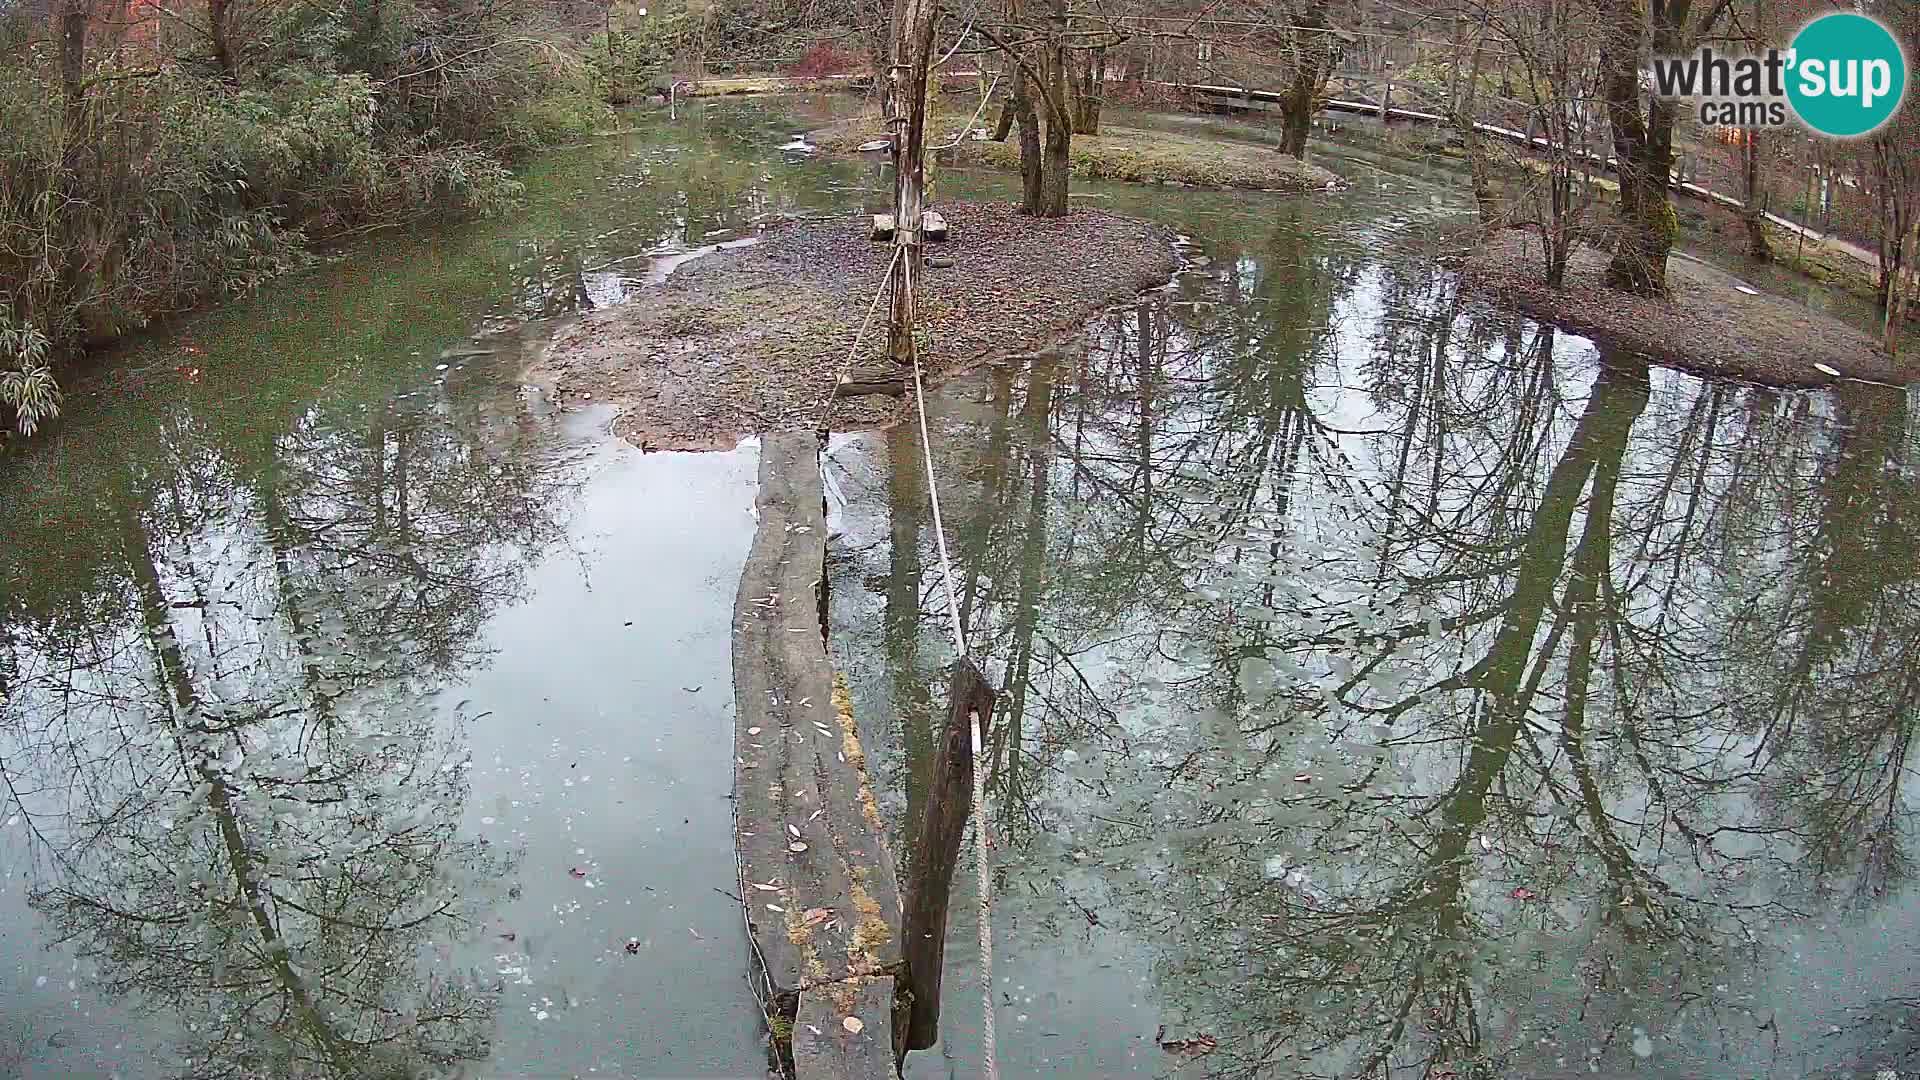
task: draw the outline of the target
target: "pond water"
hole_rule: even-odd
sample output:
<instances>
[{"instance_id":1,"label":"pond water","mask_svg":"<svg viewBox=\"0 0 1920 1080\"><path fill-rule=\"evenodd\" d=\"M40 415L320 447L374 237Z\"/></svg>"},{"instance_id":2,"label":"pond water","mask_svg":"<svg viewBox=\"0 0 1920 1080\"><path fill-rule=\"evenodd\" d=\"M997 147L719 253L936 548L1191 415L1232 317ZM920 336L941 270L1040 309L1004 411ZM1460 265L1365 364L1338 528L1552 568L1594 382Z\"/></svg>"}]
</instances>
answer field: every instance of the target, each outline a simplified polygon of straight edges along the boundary
<instances>
[{"instance_id":1,"label":"pond water","mask_svg":"<svg viewBox=\"0 0 1920 1080\"><path fill-rule=\"evenodd\" d=\"M1915 917L1912 746L1920 681L1920 620L1914 619L1920 444L1906 391L1858 384L1807 394L1707 381L1601 353L1588 341L1462 301L1450 276L1394 254L1455 204L1411 171L1344 199L1270 205L1158 199L1143 210L1180 222L1204 253L1171 287L1108 314L1074 347L951 382L933 402L934 460L970 653L1001 690L988 792L996 848L995 990L999 1064L1008 1074L1443 1077L1619 1075L1776 1077L1910 1075L1920 1064L1920 920ZM945 704L948 596L931 535L915 428L843 440L833 451L846 533L834 579L836 650L863 716L889 718L894 820L916 821ZM942 1048L910 1059L911 1077L978 1075L980 1012L972 903L954 904Z\"/></svg>"},{"instance_id":2,"label":"pond water","mask_svg":"<svg viewBox=\"0 0 1920 1080\"><path fill-rule=\"evenodd\" d=\"M744 983L745 950L730 847L731 602L753 528L754 446L716 455L645 455L604 438L605 416L558 417L516 379L558 315L641 288L662 257L748 232L761 215L844 204L836 177L769 150L773 119L740 109L604 139L536 164L523 216L436 233L386 237L147 341L77 392L55 436L10 461L0 479L0 782L0 1078L286 1077L763 1075L762 1018Z\"/></svg>"},{"instance_id":3,"label":"pond water","mask_svg":"<svg viewBox=\"0 0 1920 1080\"><path fill-rule=\"evenodd\" d=\"M1091 184L1075 189L1087 204L1164 219L1192 239L1193 264L1171 287L1102 317L1073 348L954 380L933 399L936 465L971 647L1002 694L993 768L999 1056L1008 1075L1810 1075L1906 1066L1916 935L1909 904L1913 442L1906 396L1870 386L1794 395L1652 371L1462 298L1408 251L1468 209L1455 178L1428 161L1326 147L1328 165L1368 176L1348 194L1300 199ZM382 238L154 336L77 390L55 435L0 467L0 1078L762 1076L761 1018L748 992L729 836L730 602L749 539L756 452L644 455L604 437L605 416L553 413L515 377L559 317L644 289L672 255L748 234L767 216L878 205L881 175L777 149L838 104L709 102L536 162L524 212L503 221ZM949 649L917 446L906 428L834 442L833 646L854 687L899 852L926 782ZM979 1015L967 904L956 904L942 1045L910 1059L910 1076L977 1075ZM1006 196L1005 177L940 172L939 197Z\"/></svg>"}]
</instances>

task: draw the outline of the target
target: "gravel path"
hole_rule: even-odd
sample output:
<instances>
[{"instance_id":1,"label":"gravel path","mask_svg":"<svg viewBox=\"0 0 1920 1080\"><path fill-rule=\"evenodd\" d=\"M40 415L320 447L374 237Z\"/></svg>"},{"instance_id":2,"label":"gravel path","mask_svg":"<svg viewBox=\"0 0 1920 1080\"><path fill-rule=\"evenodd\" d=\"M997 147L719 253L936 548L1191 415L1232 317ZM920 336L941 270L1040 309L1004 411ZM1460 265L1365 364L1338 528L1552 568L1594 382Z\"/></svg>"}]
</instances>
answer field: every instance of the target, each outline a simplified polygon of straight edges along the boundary
<instances>
[{"instance_id":1,"label":"gravel path","mask_svg":"<svg viewBox=\"0 0 1920 1080\"><path fill-rule=\"evenodd\" d=\"M547 386L564 408L609 403L619 408L614 431L645 449L702 449L728 446L744 435L773 430L815 430L893 249L867 239L868 217L850 215L825 221L784 222L769 228L758 244L697 259L678 268L664 283L618 306L591 313L561 332L528 377ZM927 367L936 379L993 357L1035 350L1071 334L1100 310L1165 281L1178 262L1166 228L1095 210L1079 210L1057 221L1027 218L1009 204L938 205L951 224L952 240L931 246L920 298ZM880 395L840 399L832 408L832 428L850 430L886 426L903 416L904 400ZM885 310L878 311L853 367L856 377L899 373L885 355Z\"/></svg>"},{"instance_id":2,"label":"gravel path","mask_svg":"<svg viewBox=\"0 0 1920 1080\"><path fill-rule=\"evenodd\" d=\"M1499 303L1516 305L1532 316L1660 363L1708 375L1729 376L1778 386L1823 386L1836 379L1814 366L1821 363L1851 378L1903 384L1912 373L1907 365L1890 359L1875 338L1836 319L1775 295L1741 293L1728 275L1688 259L1672 258L1668 268L1669 298L1644 299L1606 288L1603 283L1609 253L1587 247L1577 247L1568 267L1564 290L1546 288L1539 237L1525 230L1508 230L1495 236L1465 262L1465 283Z\"/></svg>"}]
</instances>

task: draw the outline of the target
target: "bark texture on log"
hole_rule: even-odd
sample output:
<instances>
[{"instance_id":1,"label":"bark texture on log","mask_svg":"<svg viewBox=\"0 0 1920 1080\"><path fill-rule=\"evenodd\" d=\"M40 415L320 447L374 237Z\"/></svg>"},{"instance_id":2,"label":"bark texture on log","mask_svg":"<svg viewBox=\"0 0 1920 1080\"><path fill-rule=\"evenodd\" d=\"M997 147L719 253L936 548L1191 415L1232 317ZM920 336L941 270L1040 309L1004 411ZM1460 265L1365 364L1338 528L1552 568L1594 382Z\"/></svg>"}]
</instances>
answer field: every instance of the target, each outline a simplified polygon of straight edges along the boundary
<instances>
[{"instance_id":1,"label":"bark texture on log","mask_svg":"<svg viewBox=\"0 0 1920 1080\"><path fill-rule=\"evenodd\" d=\"M914 283L918 276L925 181L925 138L928 76L936 4L931 0L896 0L893 33L893 59L888 74L891 135L893 139L894 182L894 244L902 250L890 278L889 356L901 364L912 360L912 334L917 314Z\"/></svg>"},{"instance_id":2,"label":"bark texture on log","mask_svg":"<svg viewBox=\"0 0 1920 1080\"><path fill-rule=\"evenodd\" d=\"M907 889L902 944L911 1021L896 1032L897 1054L932 1047L938 1038L944 947L953 880L968 822L975 777L970 727L977 722L984 746L996 694L970 661L963 658L955 665L950 685L950 712L943 740L936 752L931 785L920 822Z\"/></svg>"},{"instance_id":3,"label":"bark texture on log","mask_svg":"<svg viewBox=\"0 0 1920 1080\"><path fill-rule=\"evenodd\" d=\"M872 1060L870 1041L891 1050L891 973L900 965L898 884L866 771L864 744L844 689L836 683L825 650L821 612L826 536L818 438L811 433L775 432L763 437L756 501L760 522L743 570L734 606L735 778L735 844L752 955L753 987L768 1013L789 1020L823 1009L822 1040L802 1040L805 1025L789 1026L799 1076L882 1076L888 1073L850 1064ZM841 1025L847 1015L859 1018L867 1041ZM808 1073L807 1061L824 1061L836 1071Z\"/></svg>"}]
</instances>

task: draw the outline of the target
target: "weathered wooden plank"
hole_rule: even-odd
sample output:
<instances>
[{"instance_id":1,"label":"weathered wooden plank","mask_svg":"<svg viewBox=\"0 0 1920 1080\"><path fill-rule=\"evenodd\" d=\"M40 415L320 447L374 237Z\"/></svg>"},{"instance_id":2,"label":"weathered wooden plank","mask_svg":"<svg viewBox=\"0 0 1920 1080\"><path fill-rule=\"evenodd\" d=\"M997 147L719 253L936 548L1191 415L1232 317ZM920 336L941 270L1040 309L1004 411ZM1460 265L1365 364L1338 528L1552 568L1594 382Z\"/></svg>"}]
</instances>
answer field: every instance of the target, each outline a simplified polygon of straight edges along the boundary
<instances>
[{"instance_id":1,"label":"weathered wooden plank","mask_svg":"<svg viewBox=\"0 0 1920 1080\"><path fill-rule=\"evenodd\" d=\"M735 840L747 919L759 974L755 985L770 1016L790 1022L811 988L891 975L898 964L900 904L896 876L866 773L863 744L844 689L837 686L825 650L821 612L826 536L818 438L810 433L775 433L763 437L756 504L760 520L736 596L733 647L735 701ZM890 1029L883 1011L875 1037L890 1046Z\"/></svg>"},{"instance_id":2,"label":"weathered wooden plank","mask_svg":"<svg viewBox=\"0 0 1920 1080\"><path fill-rule=\"evenodd\" d=\"M903 946L910 1021L896 1036L896 1056L933 1046L938 1037L944 951L952 882L968 821L974 780L971 725L977 722L984 744L995 700L994 691L971 662L963 658L955 664L949 688L950 713L944 738L936 753L931 784L919 826L905 899Z\"/></svg>"},{"instance_id":3,"label":"weathered wooden plank","mask_svg":"<svg viewBox=\"0 0 1920 1080\"><path fill-rule=\"evenodd\" d=\"M893 1052L889 1043L890 1015L895 995L894 978L885 976L857 979L810 989L802 994L795 1019L793 1041L796 1078L833 1077L889 1078L897 1075ZM847 1023L849 1016L857 1023Z\"/></svg>"},{"instance_id":4,"label":"weathered wooden plank","mask_svg":"<svg viewBox=\"0 0 1920 1080\"><path fill-rule=\"evenodd\" d=\"M844 377L836 384L834 392L836 397L842 398L869 395L903 396L906 391L906 377L896 372L879 373L855 371Z\"/></svg>"}]
</instances>

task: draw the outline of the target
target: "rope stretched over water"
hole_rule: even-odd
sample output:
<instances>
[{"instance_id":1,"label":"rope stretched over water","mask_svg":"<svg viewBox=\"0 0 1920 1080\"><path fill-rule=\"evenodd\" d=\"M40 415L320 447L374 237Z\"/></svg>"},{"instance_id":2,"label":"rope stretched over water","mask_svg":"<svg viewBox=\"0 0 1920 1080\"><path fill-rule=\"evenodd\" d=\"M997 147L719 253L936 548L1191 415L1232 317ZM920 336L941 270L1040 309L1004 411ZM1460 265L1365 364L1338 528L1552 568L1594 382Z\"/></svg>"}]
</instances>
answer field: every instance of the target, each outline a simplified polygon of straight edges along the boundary
<instances>
[{"instance_id":1,"label":"rope stretched over water","mask_svg":"<svg viewBox=\"0 0 1920 1080\"><path fill-rule=\"evenodd\" d=\"M957 146L968 137L984 113L1000 78L1000 73L996 72L974 115L955 137L952 141L930 149L937 151L951 149Z\"/></svg>"},{"instance_id":2,"label":"rope stretched over water","mask_svg":"<svg viewBox=\"0 0 1920 1080\"><path fill-rule=\"evenodd\" d=\"M816 429L824 434L830 432L833 405L838 397L840 383L849 377L864 337L871 324L879 302L887 294L895 265L901 257L903 249L897 247L883 272L881 283L876 289L866 315L826 397L821 409L821 418Z\"/></svg>"},{"instance_id":3,"label":"rope stretched over water","mask_svg":"<svg viewBox=\"0 0 1920 1080\"><path fill-rule=\"evenodd\" d=\"M985 1080L998 1080L992 972L991 887L989 848L984 793L987 764L977 715L969 714L969 724L974 777L970 795L976 860L980 982L982 1011L982 1069ZM946 539L932 460L920 357L916 342L910 348L919 431L934 528L947 600L954 648L962 662L967 658L964 628L960 619L957 593ZM909 273L905 286L911 291L913 283Z\"/></svg>"},{"instance_id":4,"label":"rope stretched over water","mask_svg":"<svg viewBox=\"0 0 1920 1080\"><path fill-rule=\"evenodd\" d=\"M956 655L963 660L967 657L964 629L961 623L957 601L957 595L943 523L930 448L920 358L916 342L910 349L924 465L927 480L934 528L948 603L951 632ZM975 752L978 757L977 736Z\"/></svg>"},{"instance_id":5,"label":"rope stretched over water","mask_svg":"<svg viewBox=\"0 0 1920 1080\"><path fill-rule=\"evenodd\" d=\"M982 1004L982 1064L984 1080L998 1080L997 1047L992 986L991 875L984 790L987 765L977 714L969 717L974 780L970 794L975 840L981 1000ZM943 581L948 603L950 628L955 652L962 661L968 656L953 572L931 455L921 362L917 342L909 332L908 339L920 439ZM823 405L819 431L828 432L840 380L851 368L880 301L893 283L894 271L907 249L897 245L841 370ZM900 285L911 294L915 287L912 262L907 262Z\"/></svg>"}]
</instances>

